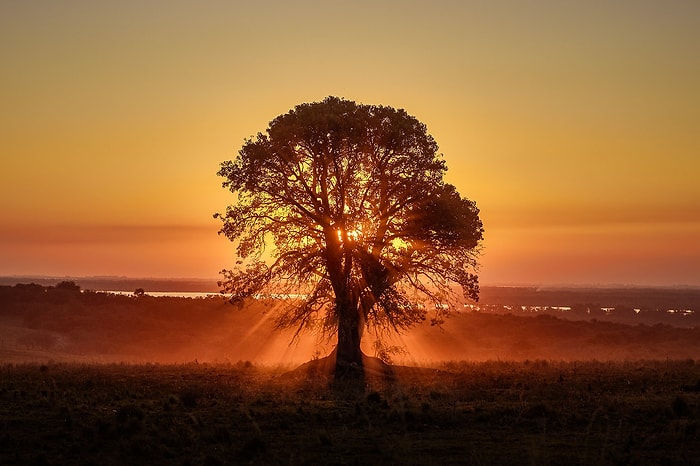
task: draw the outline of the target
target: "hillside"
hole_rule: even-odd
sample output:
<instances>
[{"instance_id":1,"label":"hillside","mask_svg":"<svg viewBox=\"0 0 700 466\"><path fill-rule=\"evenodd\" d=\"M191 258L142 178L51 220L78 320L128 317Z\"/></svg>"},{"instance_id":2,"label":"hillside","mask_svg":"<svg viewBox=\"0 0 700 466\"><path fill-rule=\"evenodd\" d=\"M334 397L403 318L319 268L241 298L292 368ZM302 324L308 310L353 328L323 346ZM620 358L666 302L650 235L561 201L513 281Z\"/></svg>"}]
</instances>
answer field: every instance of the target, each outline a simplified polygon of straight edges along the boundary
<instances>
[{"instance_id":1,"label":"hillside","mask_svg":"<svg viewBox=\"0 0 700 466\"><path fill-rule=\"evenodd\" d=\"M268 303L253 301L241 308L226 304L222 298L199 299L143 296L123 296L34 285L19 285L12 287L0 287L0 360L5 362L59 360L76 360L92 362L128 361L133 362L243 361L248 360L270 364L296 364L327 353L331 345L313 335L305 335L290 346L293 331L276 332L272 325L274 312ZM399 364L430 364L435 361L458 360L516 360L553 359L560 360L679 359L700 358L700 329L676 327L660 323L648 325L639 322L632 325L598 319L580 320L564 319L545 314L532 316L486 312L462 312L452 316L441 329L422 324L406 334L385 339L380 346L373 344L372 334L365 339L365 352L369 354L381 353Z\"/></svg>"}]
</instances>

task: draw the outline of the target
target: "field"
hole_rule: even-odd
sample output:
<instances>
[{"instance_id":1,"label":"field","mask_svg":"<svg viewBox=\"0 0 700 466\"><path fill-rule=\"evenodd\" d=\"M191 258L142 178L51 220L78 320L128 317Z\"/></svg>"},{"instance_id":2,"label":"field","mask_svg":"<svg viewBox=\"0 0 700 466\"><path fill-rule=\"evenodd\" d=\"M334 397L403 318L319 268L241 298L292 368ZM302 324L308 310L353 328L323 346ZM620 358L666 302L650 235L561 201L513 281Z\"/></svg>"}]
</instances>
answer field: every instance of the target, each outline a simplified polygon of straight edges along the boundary
<instances>
[{"instance_id":1,"label":"field","mask_svg":"<svg viewBox=\"0 0 700 466\"><path fill-rule=\"evenodd\" d=\"M390 374L371 373L359 384L333 384L326 375L300 364L327 354L330 342L310 337L290 346L290 333L273 330L270 303L252 302L240 309L220 300L123 296L33 285L0 288L0 464L192 464L325 464L475 464L591 465L606 464L700 464L700 329L692 324L696 317L652 311L637 313L587 314L592 305L572 306L571 319L548 313L534 315L523 306L521 313L463 312L452 316L441 329L422 325L398 338L384 340L383 348L369 344L364 351L394 362ZM510 306L509 301L535 305L561 304L563 296L505 289L490 305ZM638 307L638 292L590 302ZM681 293L673 306L696 308L697 294Z\"/></svg>"},{"instance_id":2,"label":"field","mask_svg":"<svg viewBox=\"0 0 700 466\"><path fill-rule=\"evenodd\" d=\"M63 363L5 365L0 368L0 464L369 464L557 464L580 465L615 464L697 464L700 460L700 365L690 361L593 362L555 362L551 361L452 363L435 368L394 367L393 378L367 378L364 388L332 386L322 377L311 377L301 369L292 372L245 363L221 365L196 364L170 365L75 364Z\"/></svg>"},{"instance_id":3,"label":"field","mask_svg":"<svg viewBox=\"0 0 700 466\"><path fill-rule=\"evenodd\" d=\"M96 363L184 363L188 362L231 363L248 360L263 365L298 365L314 357L329 354L333 343L308 333L290 345L293 332L278 332L273 327L274 313L269 302L253 301L241 308L227 304L220 298L199 299L145 296L133 297L33 285L0 287L0 361L12 363L58 361ZM572 296L562 292L534 292L529 290L500 289L485 290L482 305L501 309L497 312L465 312L453 314L441 328L432 327L427 322L396 338L385 338L383 347L397 350L389 355L394 363L411 366L454 360L486 361L493 360L611 360L700 359L700 328L697 324L698 313L689 316L656 311L657 292L647 292L644 296L624 295L605 296L606 290ZM668 292L657 294L674 306L699 309L700 292ZM573 309L566 314L556 311L532 313L523 311L503 313L504 306L519 302L525 305L570 305ZM368 355L379 355L380 350L368 333L364 350ZM586 310L606 305L619 307L618 311L608 314L600 312L588 314ZM621 305L650 308L639 314L620 311ZM587 305L585 300L599 303Z\"/></svg>"}]
</instances>

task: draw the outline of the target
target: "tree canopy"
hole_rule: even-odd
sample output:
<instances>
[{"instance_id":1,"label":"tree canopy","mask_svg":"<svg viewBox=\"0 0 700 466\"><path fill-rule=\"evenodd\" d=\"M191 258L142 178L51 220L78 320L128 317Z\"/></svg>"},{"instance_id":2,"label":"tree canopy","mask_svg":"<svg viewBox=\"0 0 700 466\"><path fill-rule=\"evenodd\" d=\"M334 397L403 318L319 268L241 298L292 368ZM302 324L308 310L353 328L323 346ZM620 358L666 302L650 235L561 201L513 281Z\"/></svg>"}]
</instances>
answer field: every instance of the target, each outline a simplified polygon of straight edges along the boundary
<instances>
[{"instance_id":1,"label":"tree canopy","mask_svg":"<svg viewBox=\"0 0 700 466\"><path fill-rule=\"evenodd\" d=\"M224 270L221 284L234 303L253 296L289 296L278 315L277 324L282 327L317 328L338 333L337 362L361 364L360 340L366 325L378 330L403 330L430 317L438 323L451 308L442 304L455 301L454 284L459 285L466 299L478 300L478 258L483 229L476 203L465 198L443 180L447 166L426 126L403 110L386 106L364 105L332 96L320 102L301 104L270 122L266 132L245 141L235 160L222 162L218 174L224 178L223 186L235 194L235 202L222 213L214 215L223 221L220 232L236 244L238 260L234 269Z\"/></svg>"}]
</instances>

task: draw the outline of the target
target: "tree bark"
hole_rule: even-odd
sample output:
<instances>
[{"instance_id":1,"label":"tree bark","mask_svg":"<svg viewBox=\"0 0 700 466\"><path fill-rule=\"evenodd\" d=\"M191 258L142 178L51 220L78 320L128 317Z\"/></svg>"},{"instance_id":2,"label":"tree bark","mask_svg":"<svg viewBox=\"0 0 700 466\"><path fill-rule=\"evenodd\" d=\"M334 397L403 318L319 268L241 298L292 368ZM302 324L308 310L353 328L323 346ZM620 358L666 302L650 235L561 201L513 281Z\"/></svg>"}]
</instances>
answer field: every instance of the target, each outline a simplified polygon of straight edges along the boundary
<instances>
[{"instance_id":1,"label":"tree bark","mask_svg":"<svg viewBox=\"0 0 700 466\"><path fill-rule=\"evenodd\" d=\"M359 376L363 375L363 357L360 346L361 339L363 331L363 323L360 318L357 304L354 305L346 300L339 300L337 312L338 312L338 341L336 351L335 379Z\"/></svg>"},{"instance_id":2,"label":"tree bark","mask_svg":"<svg viewBox=\"0 0 700 466\"><path fill-rule=\"evenodd\" d=\"M363 356L360 348L360 344L365 322L360 314L359 303L359 294L356 285L353 281L352 270L353 260L351 243L344 229L339 230L329 225L324 229L328 246L326 252L326 265L331 283L335 296L335 311L338 319L335 370L335 378L338 379L363 375Z\"/></svg>"}]
</instances>

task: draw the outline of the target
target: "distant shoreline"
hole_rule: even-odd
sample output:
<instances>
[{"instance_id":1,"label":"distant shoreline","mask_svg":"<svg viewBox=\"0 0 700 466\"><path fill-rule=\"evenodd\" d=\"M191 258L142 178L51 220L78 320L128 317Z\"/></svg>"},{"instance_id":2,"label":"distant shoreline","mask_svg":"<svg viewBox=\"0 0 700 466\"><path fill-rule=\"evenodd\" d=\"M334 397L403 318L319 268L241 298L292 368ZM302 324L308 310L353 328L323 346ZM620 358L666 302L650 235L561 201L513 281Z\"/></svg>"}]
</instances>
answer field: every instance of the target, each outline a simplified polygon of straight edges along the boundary
<instances>
[{"instance_id":1,"label":"distant shoreline","mask_svg":"<svg viewBox=\"0 0 700 466\"><path fill-rule=\"evenodd\" d=\"M147 296L156 297L192 298L203 298L220 297L225 296L220 293L208 292L194 292L172 291L152 291L143 293ZM135 295L134 291L122 290L92 290L97 292L129 296L133 296Z\"/></svg>"},{"instance_id":2,"label":"distant shoreline","mask_svg":"<svg viewBox=\"0 0 700 466\"><path fill-rule=\"evenodd\" d=\"M217 284L219 278L152 278L117 276L61 276L15 275L13 276L0 276L0 286L13 286L17 284L28 284L33 283L45 286L53 286L62 281L73 281L84 290L109 290L132 291L142 287L146 292L218 293L222 290ZM581 292L595 290L605 291L624 290L700 291L700 285L689 285L685 284L673 285L602 284L536 284L481 284L482 290L526 290L530 292L564 291Z\"/></svg>"},{"instance_id":3,"label":"distant shoreline","mask_svg":"<svg viewBox=\"0 0 700 466\"><path fill-rule=\"evenodd\" d=\"M478 303L464 303L470 307L498 306L498 308L544 306L552 308L565 307L576 307L634 309L679 313L700 313L700 287L683 286L669 287L655 286L574 286L570 285L550 286L523 285L519 286L496 286L482 285L480 291ZM170 279L156 278L104 277L57 277L14 276L0 278L0 286L14 286L18 284L35 284L47 287L55 286L63 281L72 281L83 291L106 291L129 295L140 289L149 296L192 297L203 297L221 294L221 290L216 279L190 278L174 278Z\"/></svg>"}]
</instances>

